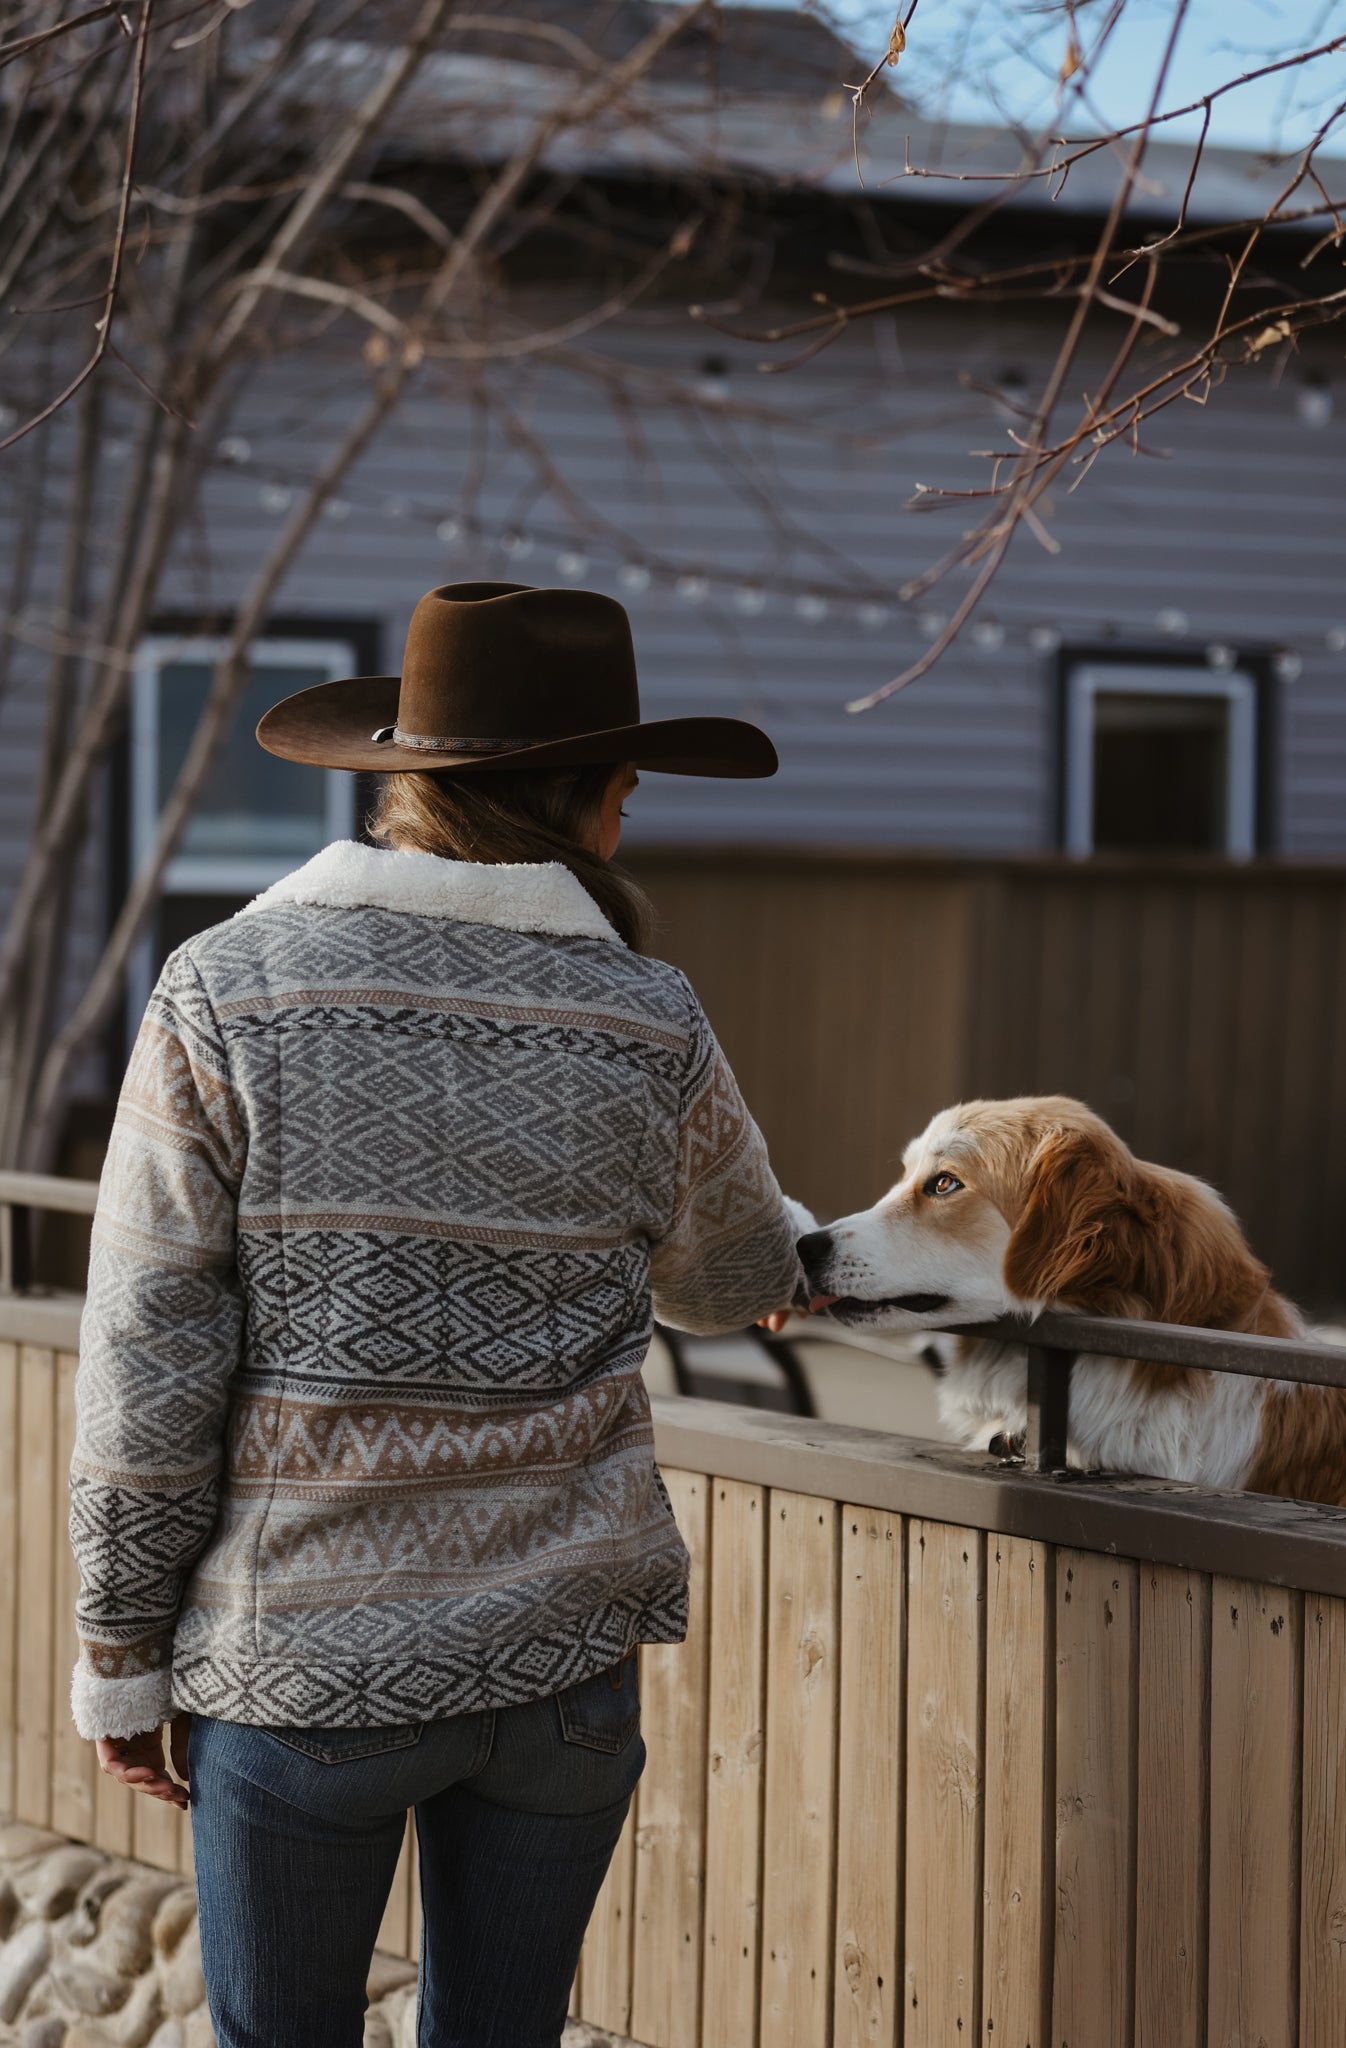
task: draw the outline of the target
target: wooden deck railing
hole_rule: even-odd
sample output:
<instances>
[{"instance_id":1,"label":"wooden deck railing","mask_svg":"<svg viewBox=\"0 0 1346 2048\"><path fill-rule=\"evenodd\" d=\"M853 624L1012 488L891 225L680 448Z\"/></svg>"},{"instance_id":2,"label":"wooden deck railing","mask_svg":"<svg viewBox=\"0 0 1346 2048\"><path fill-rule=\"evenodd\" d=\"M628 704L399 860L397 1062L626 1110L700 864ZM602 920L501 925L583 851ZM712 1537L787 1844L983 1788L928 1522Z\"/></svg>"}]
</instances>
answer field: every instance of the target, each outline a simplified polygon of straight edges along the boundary
<instances>
[{"instance_id":1,"label":"wooden deck railing","mask_svg":"<svg viewBox=\"0 0 1346 2048\"><path fill-rule=\"evenodd\" d=\"M998 2048L1342 2048L1346 2014L1346 1515L1333 1509L1144 1480L1068 1477L834 1424L699 1401L656 1402L657 1449L694 1565L688 1642L641 1653L647 1769L586 1941L574 2002L583 2017L661 2048ZM75 1573L63 1530L79 1304L0 1299L0 1549L13 1563L0 1578L0 1804L27 1819L173 1869L191 1867L182 1819L100 1777L67 1717ZM385 1947L414 1953L418 1915L410 1836L381 1934ZM47 1310L42 1342L23 1318Z\"/></svg>"}]
</instances>

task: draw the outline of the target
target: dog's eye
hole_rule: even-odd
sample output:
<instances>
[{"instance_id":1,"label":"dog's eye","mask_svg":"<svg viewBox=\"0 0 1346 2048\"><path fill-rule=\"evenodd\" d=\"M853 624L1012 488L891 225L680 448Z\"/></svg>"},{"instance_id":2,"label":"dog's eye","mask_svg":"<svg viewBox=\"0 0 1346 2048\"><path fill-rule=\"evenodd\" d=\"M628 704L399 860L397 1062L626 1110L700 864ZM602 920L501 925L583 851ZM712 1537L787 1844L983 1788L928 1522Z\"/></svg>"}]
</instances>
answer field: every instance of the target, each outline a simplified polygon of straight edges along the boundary
<instances>
[{"instance_id":1,"label":"dog's eye","mask_svg":"<svg viewBox=\"0 0 1346 2048\"><path fill-rule=\"evenodd\" d=\"M963 1188L964 1184L952 1173L946 1170L934 1176L924 1184L923 1192L928 1196L946 1196Z\"/></svg>"}]
</instances>

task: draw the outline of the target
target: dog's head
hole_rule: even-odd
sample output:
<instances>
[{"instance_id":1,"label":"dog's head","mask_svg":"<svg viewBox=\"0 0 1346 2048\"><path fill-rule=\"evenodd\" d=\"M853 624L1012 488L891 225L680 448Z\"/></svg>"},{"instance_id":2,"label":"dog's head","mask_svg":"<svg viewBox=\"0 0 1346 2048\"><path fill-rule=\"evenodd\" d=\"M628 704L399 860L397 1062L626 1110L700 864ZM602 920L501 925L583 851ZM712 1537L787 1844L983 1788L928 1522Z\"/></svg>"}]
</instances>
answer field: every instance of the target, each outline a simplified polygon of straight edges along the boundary
<instances>
[{"instance_id":1,"label":"dog's head","mask_svg":"<svg viewBox=\"0 0 1346 2048\"><path fill-rule=\"evenodd\" d=\"M802 1238L799 1251L814 1297L830 1297L829 1314L850 1327L933 1328L1060 1306L1106 1314L1230 1324L1265 1292L1269 1276L1248 1250L1235 1220L1212 1190L1186 1175L1140 1162L1102 1119L1068 1097L1032 1097L967 1103L938 1114L904 1154L902 1178L874 1207Z\"/></svg>"}]
</instances>

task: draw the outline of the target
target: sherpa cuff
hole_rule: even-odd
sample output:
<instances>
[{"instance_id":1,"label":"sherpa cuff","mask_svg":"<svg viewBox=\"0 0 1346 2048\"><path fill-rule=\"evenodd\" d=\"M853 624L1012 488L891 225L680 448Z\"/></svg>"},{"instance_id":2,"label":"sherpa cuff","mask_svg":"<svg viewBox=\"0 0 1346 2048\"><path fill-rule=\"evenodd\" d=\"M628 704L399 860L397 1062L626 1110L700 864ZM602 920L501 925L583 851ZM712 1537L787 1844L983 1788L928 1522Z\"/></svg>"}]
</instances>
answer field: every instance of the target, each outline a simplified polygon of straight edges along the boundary
<instances>
[{"instance_id":1,"label":"sherpa cuff","mask_svg":"<svg viewBox=\"0 0 1346 2048\"><path fill-rule=\"evenodd\" d=\"M125 1738L157 1728L171 1717L171 1671L163 1670L122 1678L103 1678L77 1663L72 1675L71 1704L73 1717L79 1734L88 1741L104 1737Z\"/></svg>"}]
</instances>

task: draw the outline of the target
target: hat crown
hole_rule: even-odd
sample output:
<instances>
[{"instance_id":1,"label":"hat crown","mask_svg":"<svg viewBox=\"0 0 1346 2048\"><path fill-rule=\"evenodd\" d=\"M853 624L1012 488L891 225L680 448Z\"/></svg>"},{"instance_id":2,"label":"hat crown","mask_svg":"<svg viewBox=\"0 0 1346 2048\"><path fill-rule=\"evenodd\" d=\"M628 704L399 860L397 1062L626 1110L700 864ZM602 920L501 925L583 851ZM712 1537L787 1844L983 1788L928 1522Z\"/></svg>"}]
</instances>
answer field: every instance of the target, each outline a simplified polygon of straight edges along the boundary
<instances>
[{"instance_id":1,"label":"hat crown","mask_svg":"<svg viewBox=\"0 0 1346 2048\"><path fill-rule=\"evenodd\" d=\"M639 723L640 715L635 658L628 616L619 602L595 591L539 588L507 583L461 583L438 587L419 599L408 629L398 702L397 730L410 738L518 742L555 739Z\"/></svg>"}]
</instances>

